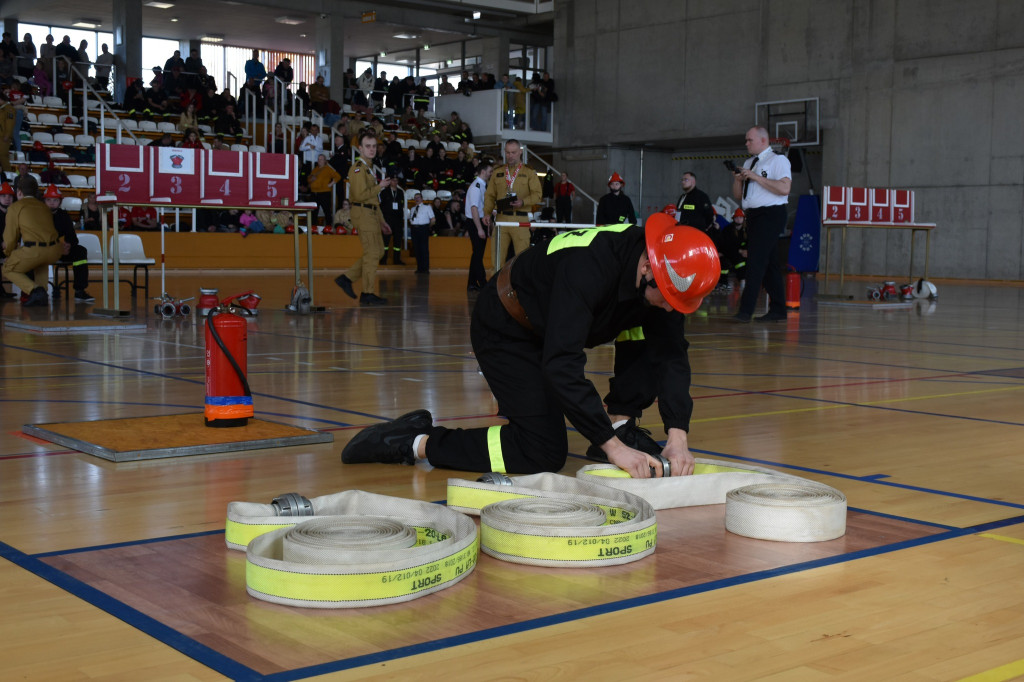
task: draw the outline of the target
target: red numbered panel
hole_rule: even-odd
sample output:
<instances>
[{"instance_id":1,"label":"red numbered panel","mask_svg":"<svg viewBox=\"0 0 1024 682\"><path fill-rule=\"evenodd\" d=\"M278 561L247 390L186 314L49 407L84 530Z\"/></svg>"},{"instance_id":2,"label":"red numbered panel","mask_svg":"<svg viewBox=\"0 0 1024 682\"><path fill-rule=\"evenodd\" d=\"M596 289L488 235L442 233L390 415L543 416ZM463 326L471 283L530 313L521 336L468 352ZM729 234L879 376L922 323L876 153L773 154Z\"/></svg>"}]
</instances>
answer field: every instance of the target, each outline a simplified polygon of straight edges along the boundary
<instances>
[{"instance_id":1,"label":"red numbered panel","mask_svg":"<svg viewBox=\"0 0 1024 682\"><path fill-rule=\"evenodd\" d=\"M892 222L897 223L910 223L914 222L914 192L910 190L892 190Z\"/></svg>"},{"instance_id":2,"label":"red numbered panel","mask_svg":"<svg viewBox=\"0 0 1024 682\"><path fill-rule=\"evenodd\" d=\"M847 189L848 199L848 220L852 222L868 222L870 219L869 206L869 192L867 188L852 187Z\"/></svg>"},{"instance_id":3,"label":"red numbered panel","mask_svg":"<svg viewBox=\"0 0 1024 682\"><path fill-rule=\"evenodd\" d=\"M874 188L870 190L870 221L880 223L892 223L892 218L891 191L887 189Z\"/></svg>"},{"instance_id":4,"label":"red numbered panel","mask_svg":"<svg viewBox=\"0 0 1024 682\"><path fill-rule=\"evenodd\" d=\"M298 196L298 158L293 155L262 153L249 153L249 205L254 206L262 206L285 207L294 206Z\"/></svg>"},{"instance_id":5,"label":"red numbered panel","mask_svg":"<svg viewBox=\"0 0 1024 682\"><path fill-rule=\"evenodd\" d=\"M204 162L202 168L200 196L200 203L207 204L231 205L240 206L248 203L249 190L246 176L248 157L248 152L220 150L204 150L203 155Z\"/></svg>"},{"instance_id":6,"label":"red numbered panel","mask_svg":"<svg viewBox=\"0 0 1024 682\"><path fill-rule=\"evenodd\" d=\"M848 188L835 186L826 186L824 193L824 220L829 221L846 221L848 217L847 192Z\"/></svg>"},{"instance_id":7,"label":"red numbered panel","mask_svg":"<svg viewBox=\"0 0 1024 682\"><path fill-rule=\"evenodd\" d=\"M115 195L120 203L150 203L150 159L149 148L130 145L97 144L97 155L96 190L98 195Z\"/></svg>"},{"instance_id":8,"label":"red numbered panel","mask_svg":"<svg viewBox=\"0 0 1024 682\"><path fill-rule=\"evenodd\" d=\"M167 203L177 205L197 205L200 200L200 186L198 170L201 164L201 156L199 150L167 147L148 147L152 153L151 166L153 171L150 175L150 203Z\"/></svg>"}]
</instances>

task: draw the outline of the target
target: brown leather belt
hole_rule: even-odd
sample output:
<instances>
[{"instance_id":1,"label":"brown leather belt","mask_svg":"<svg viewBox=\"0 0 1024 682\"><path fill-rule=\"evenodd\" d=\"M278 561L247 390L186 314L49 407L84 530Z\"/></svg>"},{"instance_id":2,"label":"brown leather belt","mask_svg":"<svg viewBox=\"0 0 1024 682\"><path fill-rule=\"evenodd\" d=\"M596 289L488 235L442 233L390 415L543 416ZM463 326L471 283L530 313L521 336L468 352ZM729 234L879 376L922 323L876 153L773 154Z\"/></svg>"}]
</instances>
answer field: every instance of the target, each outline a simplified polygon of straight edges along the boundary
<instances>
[{"instance_id":1,"label":"brown leather belt","mask_svg":"<svg viewBox=\"0 0 1024 682\"><path fill-rule=\"evenodd\" d=\"M510 274L511 268L522 252L520 252L507 262L497 275L496 284L499 299L510 316L526 329L532 332L534 329L522 305L518 299L517 292L512 288Z\"/></svg>"},{"instance_id":2,"label":"brown leather belt","mask_svg":"<svg viewBox=\"0 0 1024 682\"><path fill-rule=\"evenodd\" d=\"M55 240L50 242L46 242L24 241L22 246L29 247L33 247L37 246L42 247L48 247L57 244L59 240Z\"/></svg>"},{"instance_id":3,"label":"brown leather belt","mask_svg":"<svg viewBox=\"0 0 1024 682\"><path fill-rule=\"evenodd\" d=\"M378 208L378 206L373 204L362 203L354 202L350 202L352 206L370 209L372 210Z\"/></svg>"}]
</instances>

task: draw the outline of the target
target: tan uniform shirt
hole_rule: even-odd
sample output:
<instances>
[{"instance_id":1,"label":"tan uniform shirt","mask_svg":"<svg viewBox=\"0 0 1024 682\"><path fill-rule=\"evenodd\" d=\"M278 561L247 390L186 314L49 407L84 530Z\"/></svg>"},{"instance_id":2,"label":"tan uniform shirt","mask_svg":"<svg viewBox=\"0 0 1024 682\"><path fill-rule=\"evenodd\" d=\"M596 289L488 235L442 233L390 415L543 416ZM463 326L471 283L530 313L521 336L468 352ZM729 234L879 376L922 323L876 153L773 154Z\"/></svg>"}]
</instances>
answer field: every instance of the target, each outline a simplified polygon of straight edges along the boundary
<instances>
[{"instance_id":1,"label":"tan uniform shirt","mask_svg":"<svg viewBox=\"0 0 1024 682\"><path fill-rule=\"evenodd\" d=\"M349 188L349 197L352 207L373 210L379 214L378 182L373 171L361 155L351 167L348 174Z\"/></svg>"},{"instance_id":2,"label":"tan uniform shirt","mask_svg":"<svg viewBox=\"0 0 1024 682\"><path fill-rule=\"evenodd\" d=\"M58 233L54 226L53 215L49 208L41 201L33 197L26 197L15 202L8 210L3 238L5 247L4 252L8 257L18 246L18 241L33 242L40 245L45 245L58 240Z\"/></svg>"},{"instance_id":3,"label":"tan uniform shirt","mask_svg":"<svg viewBox=\"0 0 1024 682\"><path fill-rule=\"evenodd\" d=\"M504 216L523 217L542 201L542 192L540 183L537 173L523 163L517 172L506 165L498 166L494 171L489 181L485 195L484 211L487 216L496 208L497 201L503 198L510 192L514 192L522 201L523 205L508 212L499 214ZM511 187L508 183L512 178Z\"/></svg>"}]
</instances>

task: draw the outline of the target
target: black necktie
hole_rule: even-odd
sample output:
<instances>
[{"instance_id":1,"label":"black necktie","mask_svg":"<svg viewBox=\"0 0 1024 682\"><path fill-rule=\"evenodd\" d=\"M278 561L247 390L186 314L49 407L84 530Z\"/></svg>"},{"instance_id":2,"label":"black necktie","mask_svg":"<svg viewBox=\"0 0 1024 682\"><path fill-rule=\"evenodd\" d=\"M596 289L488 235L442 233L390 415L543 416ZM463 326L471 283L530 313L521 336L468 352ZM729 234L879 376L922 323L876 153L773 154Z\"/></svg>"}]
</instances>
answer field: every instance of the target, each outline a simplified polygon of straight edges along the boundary
<instances>
[{"instance_id":1,"label":"black necktie","mask_svg":"<svg viewBox=\"0 0 1024 682\"><path fill-rule=\"evenodd\" d=\"M747 195L747 191L751 180L745 180L743 187L743 198L745 199ZM754 156L751 160L750 170L753 171L759 158L758 156Z\"/></svg>"}]
</instances>

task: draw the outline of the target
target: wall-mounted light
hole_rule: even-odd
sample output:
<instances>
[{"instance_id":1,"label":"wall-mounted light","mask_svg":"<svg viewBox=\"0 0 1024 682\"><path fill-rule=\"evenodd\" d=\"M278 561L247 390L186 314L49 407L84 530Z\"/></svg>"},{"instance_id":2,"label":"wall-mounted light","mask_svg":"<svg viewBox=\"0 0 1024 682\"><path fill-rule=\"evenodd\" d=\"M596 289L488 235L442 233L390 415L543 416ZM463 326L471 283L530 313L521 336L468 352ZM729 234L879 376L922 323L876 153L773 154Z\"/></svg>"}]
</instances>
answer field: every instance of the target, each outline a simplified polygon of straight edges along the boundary
<instances>
[{"instance_id":1,"label":"wall-mounted light","mask_svg":"<svg viewBox=\"0 0 1024 682\"><path fill-rule=\"evenodd\" d=\"M480 11L474 11L472 14L472 18L476 20L480 20L482 15Z\"/></svg>"},{"instance_id":2,"label":"wall-mounted light","mask_svg":"<svg viewBox=\"0 0 1024 682\"><path fill-rule=\"evenodd\" d=\"M169 9L175 6L174 3L164 2L157 0L150 0L144 3L145 6L152 7L158 9Z\"/></svg>"},{"instance_id":3,"label":"wall-mounted light","mask_svg":"<svg viewBox=\"0 0 1024 682\"><path fill-rule=\"evenodd\" d=\"M275 22L278 23L288 25L298 25L304 22L306 20L299 18L287 16L275 17Z\"/></svg>"},{"instance_id":4,"label":"wall-mounted light","mask_svg":"<svg viewBox=\"0 0 1024 682\"><path fill-rule=\"evenodd\" d=\"M224 41L224 35L218 34L208 34L200 37L200 41L205 42L218 43Z\"/></svg>"}]
</instances>

